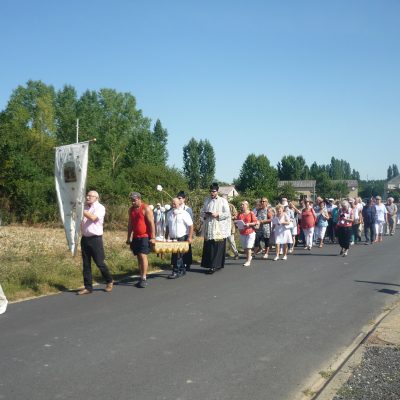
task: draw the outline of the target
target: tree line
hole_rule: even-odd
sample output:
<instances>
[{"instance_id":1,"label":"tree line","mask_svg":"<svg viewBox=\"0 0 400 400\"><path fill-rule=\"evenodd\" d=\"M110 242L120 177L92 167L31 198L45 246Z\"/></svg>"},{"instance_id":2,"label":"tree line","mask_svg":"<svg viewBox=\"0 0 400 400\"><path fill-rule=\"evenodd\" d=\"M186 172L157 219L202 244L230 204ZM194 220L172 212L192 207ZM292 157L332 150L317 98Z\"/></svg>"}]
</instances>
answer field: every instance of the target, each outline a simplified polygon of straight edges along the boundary
<instances>
[{"instance_id":1,"label":"tree line","mask_svg":"<svg viewBox=\"0 0 400 400\"><path fill-rule=\"evenodd\" d=\"M132 190L139 190L149 202L167 201L165 194L155 192L156 185L161 183L167 193L174 194L181 190L189 191L194 203L200 203L205 190L215 179L216 160L214 149L209 141L192 139L183 147L183 170L168 166L168 132L159 119L153 124L137 106L135 97L129 93L120 93L113 89L87 90L79 97L73 86L65 85L60 91L40 81L29 81L23 86L18 86L12 93L6 107L0 114L0 211L3 222L55 222L59 220L54 183L54 147L76 142L76 122L79 118L79 140L83 141L97 138L96 144L91 145L89 153L88 188L98 190L102 195L102 199L118 218L126 219L127 194ZM251 199L261 196L269 196L272 200L281 196L294 197L294 189L288 185L278 188L277 181L317 179L317 190L320 195L340 194L346 190L342 181L349 179L360 180L360 176L347 161L331 158L329 165L312 164L308 166L302 156L285 155L275 168L265 155L249 154L243 164L238 177L233 183L243 196ZM367 196L383 192L383 180L371 182L360 181L361 188ZM388 179L399 174L398 167L394 164L388 168Z\"/></svg>"}]
</instances>

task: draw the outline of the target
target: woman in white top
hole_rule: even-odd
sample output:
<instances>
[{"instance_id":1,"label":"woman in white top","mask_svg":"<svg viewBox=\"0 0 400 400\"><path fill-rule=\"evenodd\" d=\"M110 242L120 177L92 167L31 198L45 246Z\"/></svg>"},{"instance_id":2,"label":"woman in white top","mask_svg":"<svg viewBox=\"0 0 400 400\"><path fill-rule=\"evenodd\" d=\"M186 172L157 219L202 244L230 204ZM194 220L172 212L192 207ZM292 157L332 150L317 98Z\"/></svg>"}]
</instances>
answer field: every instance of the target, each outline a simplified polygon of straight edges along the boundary
<instances>
[{"instance_id":1,"label":"woman in white top","mask_svg":"<svg viewBox=\"0 0 400 400\"><path fill-rule=\"evenodd\" d=\"M323 201L321 201L319 207L320 207L317 216L316 232L316 236L319 241L319 248L322 248L323 246L324 239L326 230L328 226L329 215L326 207L326 203Z\"/></svg>"},{"instance_id":2,"label":"woman in white top","mask_svg":"<svg viewBox=\"0 0 400 400\"><path fill-rule=\"evenodd\" d=\"M374 242L374 243L379 242L377 241L382 242L383 238L383 229L386 222L387 224L387 211L385 206L382 202L382 200L380 196L375 196L376 204L375 203L376 214L375 230L376 238Z\"/></svg>"},{"instance_id":3,"label":"woman in white top","mask_svg":"<svg viewBox=\"0 0 400 400\"><path fill-rule=\"evenodd\" d=\"M293 243L291 231L291 223L290 218L288 214L284 213L284 209L282 205L278 205L276 208L276 214L272 220L272 228L274 232L276 248L277 250L276 256L273 261L279 260L279 248L282 243L283 246L283 256L282 260L287 260L288 244Z\"/></svg>"}]
</instances>

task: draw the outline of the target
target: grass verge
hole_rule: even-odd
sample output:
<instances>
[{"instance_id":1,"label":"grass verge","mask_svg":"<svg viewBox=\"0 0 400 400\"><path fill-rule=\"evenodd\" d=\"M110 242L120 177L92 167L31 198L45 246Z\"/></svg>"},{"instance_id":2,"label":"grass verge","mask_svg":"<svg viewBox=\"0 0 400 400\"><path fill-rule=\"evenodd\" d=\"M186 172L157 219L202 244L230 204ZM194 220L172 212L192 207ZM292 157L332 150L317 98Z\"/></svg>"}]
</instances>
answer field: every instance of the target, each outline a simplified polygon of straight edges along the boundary
<instances>
[{"instance_id":1,"label":"grass verge","mask_svg":"<svg viewBox=\"0 0 400 400\"><path fill-rule=\"evenodd\" d=\"M72 257L67 247L64 230L60 228L49 228L17 226L0 227L0 282L7 297L10 301L46 294L75 289L83 285L81 256L79 250L76 257ZM116 278L138 273L137 261L126 244L126 231L105 231L104 238L106 261L112 274ZM170 262L170 256L166 254L162 260L154 254L149 255L149 272L169 267ZM202 238L195 238L193 245L193 261L198 263L201 257L202 243ZM92 262L93 276L95 281L101 282L101 276L96 266Z\"/></svg>"}]
</instances>

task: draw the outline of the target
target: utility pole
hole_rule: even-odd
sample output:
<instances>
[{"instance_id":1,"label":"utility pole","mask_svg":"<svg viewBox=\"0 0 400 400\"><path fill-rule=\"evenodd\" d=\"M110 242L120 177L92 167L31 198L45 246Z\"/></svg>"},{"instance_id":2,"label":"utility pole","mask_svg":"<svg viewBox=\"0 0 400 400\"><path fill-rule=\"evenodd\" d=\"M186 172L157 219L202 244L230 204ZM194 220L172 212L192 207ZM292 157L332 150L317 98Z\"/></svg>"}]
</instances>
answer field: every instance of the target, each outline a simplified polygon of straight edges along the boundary
<instances>
[{"instance_id":1,"label":"utility pole","mask_svg":"<svg viewBox=\"0 0 400 400\"><path fill-rule=\"evenodd\" d=\"M76 122L76 143L79 143L79 119L77 119Z\"/></svg>"}]
</instances>

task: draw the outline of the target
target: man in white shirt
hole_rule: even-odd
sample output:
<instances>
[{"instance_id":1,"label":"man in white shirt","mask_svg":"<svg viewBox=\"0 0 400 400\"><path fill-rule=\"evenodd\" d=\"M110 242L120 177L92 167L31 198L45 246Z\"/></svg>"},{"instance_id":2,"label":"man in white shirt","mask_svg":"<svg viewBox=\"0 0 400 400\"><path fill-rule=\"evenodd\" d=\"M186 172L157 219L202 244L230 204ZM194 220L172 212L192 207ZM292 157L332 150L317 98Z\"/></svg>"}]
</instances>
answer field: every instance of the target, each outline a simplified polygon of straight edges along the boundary
<instances>
[{"instance_id":1,"label":"man in white shirt","mask_svg":"<svg viewBox=\"0 0 400 400\"><path fill-rule=\"evenodd\" d=\"M184 210L188 212L194 224L194 219L193 212L192 208L186 205L186 195L184 191L180 191L177 195L177 199L179 200L179 208ZM191 242L189 245L189 250L188 252L184 254L183 258L186 270L190 270L191 265L193 261L192 250Z\"/></svg>"},{"instance_id":2,"label":"man in white shirt","mask_svg":"<svg viewBox=\"0 0 400 400\"><path fill-rule=\"evenodd\" d=\"M193 221L193 213L192 208L186 205L186 195L184 191L180 191L177 195L177 199L179 200L179 207L183 209L189 213Z\"/></svg>"},{"instance_id":3,"label":"man in white shirt","mask_svg":"<svg viewBox=\"0 0 400 400\"><path fill-rule=\"evenodd\" d=\"M83 275L85 288L77 292L78 295L83 295L92 293L92 278L91 261L92 257L106 282L105 292L111 292L113 288L113 280L105 261L103 242L102 238L103 234L103 226L105 214L105 207L99 203L99 194L95 191L89 191L86 197L86 202L83 214L83 218L81 226L82 233L81 244L83 267Z\"/></svg>"},{"instance_id":4,"label":"man in white shirt","mask_svg":"<svg viewBox=\"0 0 400 400\"><path fill-rule=\"evenodd\" d=\"M172 210L167 215L167 229L166 236L170 239L180 241L188 241L190 246L192 242L193 232L193 222L189 213L180 207L180 201L177 197L172 200ZM180 256L174 253L171 258L171 263L173 266L172 274L167 278L171 279L175 279L186 274L185 258L186 253Z\"/></svg>"}]
</instances>

